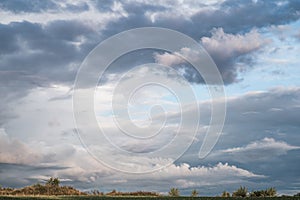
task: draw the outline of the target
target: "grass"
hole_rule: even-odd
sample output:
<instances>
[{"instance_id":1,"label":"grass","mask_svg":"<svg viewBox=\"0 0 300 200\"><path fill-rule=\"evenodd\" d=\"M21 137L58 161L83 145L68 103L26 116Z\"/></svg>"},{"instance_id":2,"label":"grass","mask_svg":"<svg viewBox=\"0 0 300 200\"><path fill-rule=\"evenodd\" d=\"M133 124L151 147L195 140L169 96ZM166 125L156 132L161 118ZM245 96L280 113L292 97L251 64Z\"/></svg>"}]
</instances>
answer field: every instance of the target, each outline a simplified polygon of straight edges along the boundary
<instances>
[{"instance_id":1,"label":"grass","mask_svg":"<svg viewBox=\"0 0 300 200\"><path fill-rule=\"evenodd\" d=\"M0 196L0 200L9 200L13 199L20 200L47 200L51 199L56 200L73 200L71 199L78 200L123 200L121 199L127 200L132 199L139 200L137 199L145 200L150 199L155 200L153 199L161 200L159 199L166 200L174 200L178 199L183 200L197 200L195 199L202 200L300 200L300 197L258 197L254 198L250 197L243 198L227 197L187 197L183 196L177 197L170 197L166 196L160 197L132 197L134 196L126 197L122 197L102 196Z\"/></svg>"}]
</instances>

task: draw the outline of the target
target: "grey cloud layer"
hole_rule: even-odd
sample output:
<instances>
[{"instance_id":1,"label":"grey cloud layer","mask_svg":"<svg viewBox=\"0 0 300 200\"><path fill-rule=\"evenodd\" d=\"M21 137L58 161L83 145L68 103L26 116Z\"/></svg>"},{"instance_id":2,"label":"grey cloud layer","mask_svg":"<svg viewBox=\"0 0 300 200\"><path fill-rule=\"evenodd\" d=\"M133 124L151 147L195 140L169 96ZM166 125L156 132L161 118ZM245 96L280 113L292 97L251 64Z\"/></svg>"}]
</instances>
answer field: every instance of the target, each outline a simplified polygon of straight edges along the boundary
<instances>
[{"instance_id":1,"label":"grey cloud layer","mask_svg":"<svg viewBox=\"0 0 300 200\"><path fill-rule=\"evenodd\" d=\"M21 12L40 12L46 10L53 9L57 9L58 7L56 3L50 0L46 0L42 2L37 0L26 1L18 0L4 0L0 2L0 8L3 8L1 9L11 11L16 13Z\"/></svg>"},{"instance_id":2,"label":"grey cloud layer","mask_svg":"<svg viewBox=\"0 0 300 200\"><path fill-rule=\"evenodd\" d=\"M51 87L52 84L63 84L72 85L79 65L87 53L94 45L94 39L90 39L96 34L89 27L80 22L74 21L54 21L44 26L40 24L28 22L13 22L7 25L0 24L0 56L1 60L0 69L0 92L2 97L0 101L2 109L0 123L5 119L14 114L4 111L10 109L11 101L24 96L32 89L39 87ZM82 39L86 42L81 42Z\"/></svg>"},{"instance_id":3,"label":"grey cloud layer","mask_svg":"<svg viewBox=\"0 0 300 200\"><path fill-rule=\"evenodd\" d=\"M0 22L0 128L6 126L13 119L19 116L13 111L27 106L20 99L34 92L36 88L49 88L56 84L72 86L78 68L83 59L95 45L112 35L128 29L147 26L156 26L175 29L192 37L206 48L217 64L227 85L239 81L238 74L240 70L247 71L252 65L256 54L261 52L270 41L263 37L264 31L272 31L272 28L299 20L300 2L296 0L284 1L254 1L230 0L210 5L193 1L183 4L178 1L167 1L153 5L153 1L91 1L85 2L37 1L5 0L0 2L0 12L5 14ZM112 190L115 184L119 184L119 189L133 190L143 184L145 189L161 190L161 188L170 186L170 182L176 186L188 189L196 187L207 189L208 193L215 195L217 191L210 191L209 183L220 192L224 189L233 190L241 184L245 184L260 187L278 186L282 190L293 190L292 186L299 184L300 155L299 150L300 88L294 88L279 88L263 92L254 92L228 99L228 108L226 126L214 153L204 161L199 161L197 157L199 146L203 138L199 135L199 141L191 147L187 154L167 171L152 177L140 177L126 177L122 180L119 174L98 167L98 163L88 157L83 149L79 146L66 145L56 138L68 120L63 118L62 128L49 130L56 133L49 136L44 133L35 134L28 131L27 135L20 130L16 131L23 137L41 138L48 142L58 143L57 153L49 152L37 152L21 141L9 137L10 133L0 133L0 150L6 154L0 156L0 175L6 180L1 185L8 186L22 186L57 175L79 188L87 188L108 185L107 190ZM150 50L143 55L136 52L116 62L112 73L118 74L131 66L155 60ZM69 93L61 98L52 98L52 104L36 105L29 114L43 116L55 116L48 111L69 112L63 109L68 103L61 101L69 98ZM201 118L202 126L207 125L210 114L208 103L201 103ZM186 68L186 78L194 83L202 83L201 77L195 77L192 68ZM45 123L45 127L36 130L42 131L49 128L48 118L32 123ZM220 180L219 176L223 178L226 188L217 184ZM255 183L255 178L266 181L259 185ZM28 100L38 102L40 96L35 96ZM50 105L43 114L36 111ZM30 164L41 163L45 164L38 167ZM218 164L219 161L230 164ZM25 122L20 127L29 125ZM66 127L68 131L74 127ZM143 61L136 61L137 57ZM128 148L133 148L129 143ZM79 158L85 158L84 162ZM156 183L161 180L161 184Z\"/></svg>"},{"instance_id":4,"label":"grey cloud layer","mask_svg":"<svg viewBox=\"0 0 300 200\"><path fill-rule=\"evenodd\" d=\"M222 28L220 28L211 30L211 37L201 37L201 43L206 50L213 59L219 69L221 75L223 79L225 84L230 84L239 81L237 78L239 72L247 70L254 62L254 57L253 53L262 49L265 45L269 43L268 39L262 37L256 30L252 30L244 34L236 34L236 35L225 33ZM196 52L190 49L186 48L182 48L182 50L173 54L167 53L160 54L155 52L154 57L156 62L164 65L171 66L180 71L184 71L183 75L188 81L196 83L204 83L203 79L192 66L178 56L179 55L183 56L189 60L201 62L201 56L200 52Z\"/></svg>"},{"instance_id":5,"label":"grey cloud layer","mask_svg":"<svg viewBox=\"0 0 300 200\"><path fill-rule=\"evenodd\" d=\"M297 170L300 166L299 157L300 146L297 138L300 128L300 111L299 113L300 90L299 86L294 88L276 88L268 91L260 92L252 92L232 98L227 99L227 119L221 136L212 153L204 160L197 160L197 153L203 140L205 130L201 132L198 136L199 141L192 145L189 151L183 157L178 160L178 163L183 162L189 163L193 166L197 166L201 163L216 163L220 161L227 161L238 165L257 174L262 174L267 176L266 181L259 182L265 187L271 185L282 189L291 190L293 189L292 185L299 183L299 171ZM205 102L200 104L201 116L209 116L210 111L209 104ZM202 120L202 125L206 127L210 121ZM262 186L257 185L252 187L258 188ZM291 184L284 184L288 180ZM207 117L202 117L202 119L207 119Z\"/></svg>"},{"instance_id":6,"label":"grey cloud layer","mask_svg":"<svg viewBox=\"0 0 300 200\"><path fill-rule=\"evenodd\" d=\"M12 179L2 184L11 186L24 185L45 179L50 176L58 176L80 188L100 187L108 191L116 187L121 190L133 190L141 185L136 183L143 183L143 189L161 191L161 188L169 187L170 182L175 186L182 188L188 193L191 188L199 188L207 194L215 194L224 190L223 184L227 184L226 189L231 191L242 184L255 188L274 186L281 189L292 190L292 184L298 183L299 171L299 145L297 141L297 134L299 130L299 113L300 88L278 88L269 91L249 93L228 99L228 119L222 136L211 155L203 160L199 160L197 154L204 135L198 135L198 140L183 157L170 167L159 173L153 175L133 176L121 174L103 167L88 154L80 145L68 144L64 141L72 141L68 138L63 141L61 137L57 137L58 142L52 141L54 145L43 147L37 145L38 153L27 146L32 143L26 144L11 138L3 132L1 136L1 152L7 152L5 157L0 157L1 162L11 163L11 169L3 167L3 170L9 174L16 168L23 167L27 169L26 176L22 175L19 182ZM202 119L209 119L208 102L200 103ZM38 171L31 170L34 166L26 166L38 162L42 169ZM146 158L140 161L146 167L152 161ZM207 125L207 121L201 119L202 125ZM208 189L212 187L216 188L210 193ZM62 166L53 170L51 166ZM150 147L145 143L142 148ZM185 107L185 112L188 112L188 107ZM255 182L260 180L260 186ZM136 143L130 147L137 147ZM152 184L160 180L159 184ZM284 184L287 180L291 184ZM50 135L51 138L55 139L54 135ZM17 157L24 154L21 159ZM220 160L224 164L218 164ZM63 137L68 137L65 133ZM31 154L36 156L26 156Z\"/></svg>"},{"instance_id":7,"label":"grey cloud layer","mask_svg":"<svg viewBox=\"0 0 300 200\"><path fill-rule=\"evenodd\" d=\"M215 27L222 27L224 32L236 34L240 32L244 33L249 31L254 27L266 27L270 25L284 24L299 18L299 2L295 1L291 1L283 5L279 3L271 1L259 1L255 3L252 1L227 1L217 6L216 10L208 8L204 10L200 9L202 4L193 5L188 3L186 6L191 8L194 6L200 10L185 18L173 12L182 5L170 6L166 4L159 5L152 5L148 2L141 3L125 2L110 5L101 1L89 3L89 9L93 6L101 12L114 14L114 12L125 12L124 16L116 20L109 21L103 29L99 30L86 22L84 17L81 19L67 19L51 21L43 25L33 22L35 21L14 22L0 25L1 46L0 51L2 60L0 70L5 71L21 71L28 75L41 76L41 80L42 84L59 82L64 83L69 83L74 80L75 74L81 61L94 46L101 40L119 32L132 28L147 26L157 26L175 29L187 34L197 40L204 36L209 36L209 32ZM26 3L17 1L3 1L1 4L2 9L18 13L27 12L46 12L50 10L54 12L62 12L61 9L72 8L71 4L63 4L63 7L56 1L40 4L39 2L31 1ZM212 55L223 75L224 83L231 83L237 81L238 68L234 65L243 52L237 52L226 58L208 46L208 50ZM248 65L252 62L251 57L242 57L243 61ZM84 3L78 3L73 6L74 12L82 12L74 7L85 5ZM207 39L203 41L205 46L207 41L212 41L218 32L213 32L212 39ZM10 79L19 80L20 74L12 74ZM187 78L191 77L195 71L191 71L187 73ZM152 16L160 16L155 20L151 20ZM255 51L257 47L248 52Z\"/></svg>"},{"instance_id":8,"label":"grey cloud layer","mask_svg":"<svg viewBox=\"0 0 300 200\"><path fill-rule=\"evenodd\" d=\"M274 24L274 25L287 23L299 19L299 14L298 12L300 7L298 1L290 1L285 4L281 4L280 1L259 1L255 2L250 0L245 1L233 0L228 0L216 6L217 9L199 9L204 7L206 7L203 4L194 2L188 3L185 6L189 8L199 8L198 12L188 13L186 17L182 16L182 4L174 2L159 6L152 6L149 2L145 1L144 3L132 5L131 1L124 3L124 9L129 11L129 16L109 25L107 29L108 35L122 31L131 28L142 26L151 26L155 25L174 29L185 33L196 39L204 35L207 35L210 30L215 27L222 27L226 32L233 33L248 31L255 27L262 27ZM155 20L148 18L144 15L147 11L154 16L159 15Z\"/></svg>"}]
</instances>

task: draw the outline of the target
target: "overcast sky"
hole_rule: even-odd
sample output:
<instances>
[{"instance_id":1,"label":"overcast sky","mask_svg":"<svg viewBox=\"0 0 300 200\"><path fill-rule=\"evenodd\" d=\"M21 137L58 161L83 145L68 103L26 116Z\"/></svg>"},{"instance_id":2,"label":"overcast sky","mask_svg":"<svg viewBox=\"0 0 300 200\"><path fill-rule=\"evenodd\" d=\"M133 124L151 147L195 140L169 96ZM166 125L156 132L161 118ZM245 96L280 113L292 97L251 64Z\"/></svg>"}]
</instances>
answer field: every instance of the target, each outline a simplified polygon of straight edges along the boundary
<instances>
[{"instance_id":1,"label":"overcast sky","mask_svg":"<svg viewBox=\"0 0 300 200\"><path fill-rule=\"evenodd\" d=\"M98 189L105 192L113 190L128 191L146 190L165 193L172 187L178 187L182 194L190 194L191 189L197 189L201 195L217 195L226 190L232 192L242 184L251 190L275 187L280 194L294 194L300 191L300 42L300 2L296 0L265 1L255 0L221 0L155 1L146 0L98 1L14 0L1 0L0 5L0 185L7 187L20 187L43 181L52 176L61 178L62 183L84 190ZM85 58L99 43L120 32L139 27L161 27L176 30L192 38L208 52L218 69L224 83L227 107L225 124L217 144L206 158L199 159L198 154L211 118L211 102L216 101L215 105L221 104L221 99L211 99L202 76L175 53L152 49L147 49L131 52L116 59L101 79L95 93L95 115L100 127L114 146L135 154L132 158L122 155L94 133L87 138L90 149L99 155L92 155L79 139L73 114L72 93L77 71ZM165 80L169 87L186 92L192 89L195 93L196 99L192 101L186 97L179 106L176 97L166 88L155 86L144 87L134 95L128 105L128 114L138 127L152 126L139 136L151 136L165 118L164 129L157 136L144 140L124 135L116 124L111 105L113 101L122 102L122 95L113 93L117 84L123 79L120 91L125 91L133 84L132 80ZM199 105L201 116L193 143L178 160L169 150L156 155L151 153L168 144L177 133L183 136L178 144L178 151L189 142L195 128L193 104ZM122 165L138 171L148 171L157 166L166 166L155 172L136 174L120 172ZM184 47L178 54L197 60L198 54ZM182 115L188 118L182 129L178 129ZM116 164L114 166L102 164L98 159ZM155 107L149 112L153 105L162 106L165 110ZM147 63L155 63L156 65L143 65Z\"/></svg>"}]
</instances>

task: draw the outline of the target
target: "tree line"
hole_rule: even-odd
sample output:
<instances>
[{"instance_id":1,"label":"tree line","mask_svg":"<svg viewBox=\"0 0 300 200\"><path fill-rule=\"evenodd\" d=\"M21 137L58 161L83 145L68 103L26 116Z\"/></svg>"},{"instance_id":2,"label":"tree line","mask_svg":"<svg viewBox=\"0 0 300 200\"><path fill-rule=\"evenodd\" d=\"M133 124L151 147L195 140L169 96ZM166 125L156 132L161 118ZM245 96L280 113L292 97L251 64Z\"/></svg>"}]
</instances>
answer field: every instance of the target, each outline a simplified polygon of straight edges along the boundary
<instances>
[{"instance_id":1,"label":"tree line","mask_svg":"<svg viewBox=\"0 0 300 200\"><path fill-rule=\"evenodd\" d=\"M264 190L256 190L249 192L248 193L248 189L245 187L240 186L240 187L231 194L227 191L223 191L220 197L273 197L277 196L277 192L275 188L273 187L268 188ZM168 194L169 194L169 196L177 197L180 196L180 192L178 188L171 188ZM199 194L200 193L196 190L192 190L191 192L191 196L193 197L197 197ZM295 196L299 195L299 193L295 195Z\"/></svg>"},{"instance_id":2,"label":"tree line","mask_svg":"<svg viewBox=\"0 0 300 200\"><path fill-rule=\"evenodd\" d=\"M113 190L105 194L96 190L92 190L89 192L82 192L70 186L60 186L60 180L57 178L51 178L44 184L40 184L40 183L25 187L20 189L4 188L0 187L0 195L85 195L104 196L102 195L109 196L162 196L158 193L154 192L139 191L135 192L120 192ZM246 187L241 186L237 189L231 193L227 191L223 191L219 197L273 197L277 196L277 192L275 188L271 187L264 190L253 190L250 193ZM171 188L167 194L172 197L176 197L180 196L180 190L177 188ZM195 197L199 196L199 192L195 189L191 191L190 196ZM293 195L299 197L300 193Z\"/></svg>"}]
</instances>

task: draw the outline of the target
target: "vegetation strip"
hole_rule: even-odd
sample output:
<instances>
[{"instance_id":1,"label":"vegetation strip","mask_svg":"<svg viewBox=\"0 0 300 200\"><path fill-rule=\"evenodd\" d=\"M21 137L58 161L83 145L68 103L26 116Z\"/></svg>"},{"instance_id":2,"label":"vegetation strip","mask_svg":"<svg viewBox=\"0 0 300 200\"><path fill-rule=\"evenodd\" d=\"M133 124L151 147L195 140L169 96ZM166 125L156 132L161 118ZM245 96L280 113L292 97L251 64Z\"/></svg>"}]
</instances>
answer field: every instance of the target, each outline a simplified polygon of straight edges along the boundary
<instances>
[{"instance_id":1,"label":"vegetation strip","mask_svg":"<svg viewBox=\"0 0 300 200\"><path fill-rule=\"evenodd\" d=\"M57 178L53 178L51 177L44 185L39 183L19 189L7 188L2 188L0 185L0 200L3 199L119 199L117 200L124 199L202 199L200 200L231 199L237 200L240 199L257 199L261 200L266 199L300 200L300 193L298 193L293 196L285 196L277 197L277 192L275 188L268 188L264 190L260 190L254 191L249 192L247 188L242 186L232 193L232 196L229 192L225 191L220 196L214 197L198 197L200 193L196 190L192 190L190 196L180 196L180 192L178 188L171 188L167 196L160 195L159 193L153 192L142 191L132 192L119 192L115 190L105 194L97 190L93 190L89 192L83 192L76 189L70 186L60 186L60 180Z\"/></svg>"}]
</instances>

